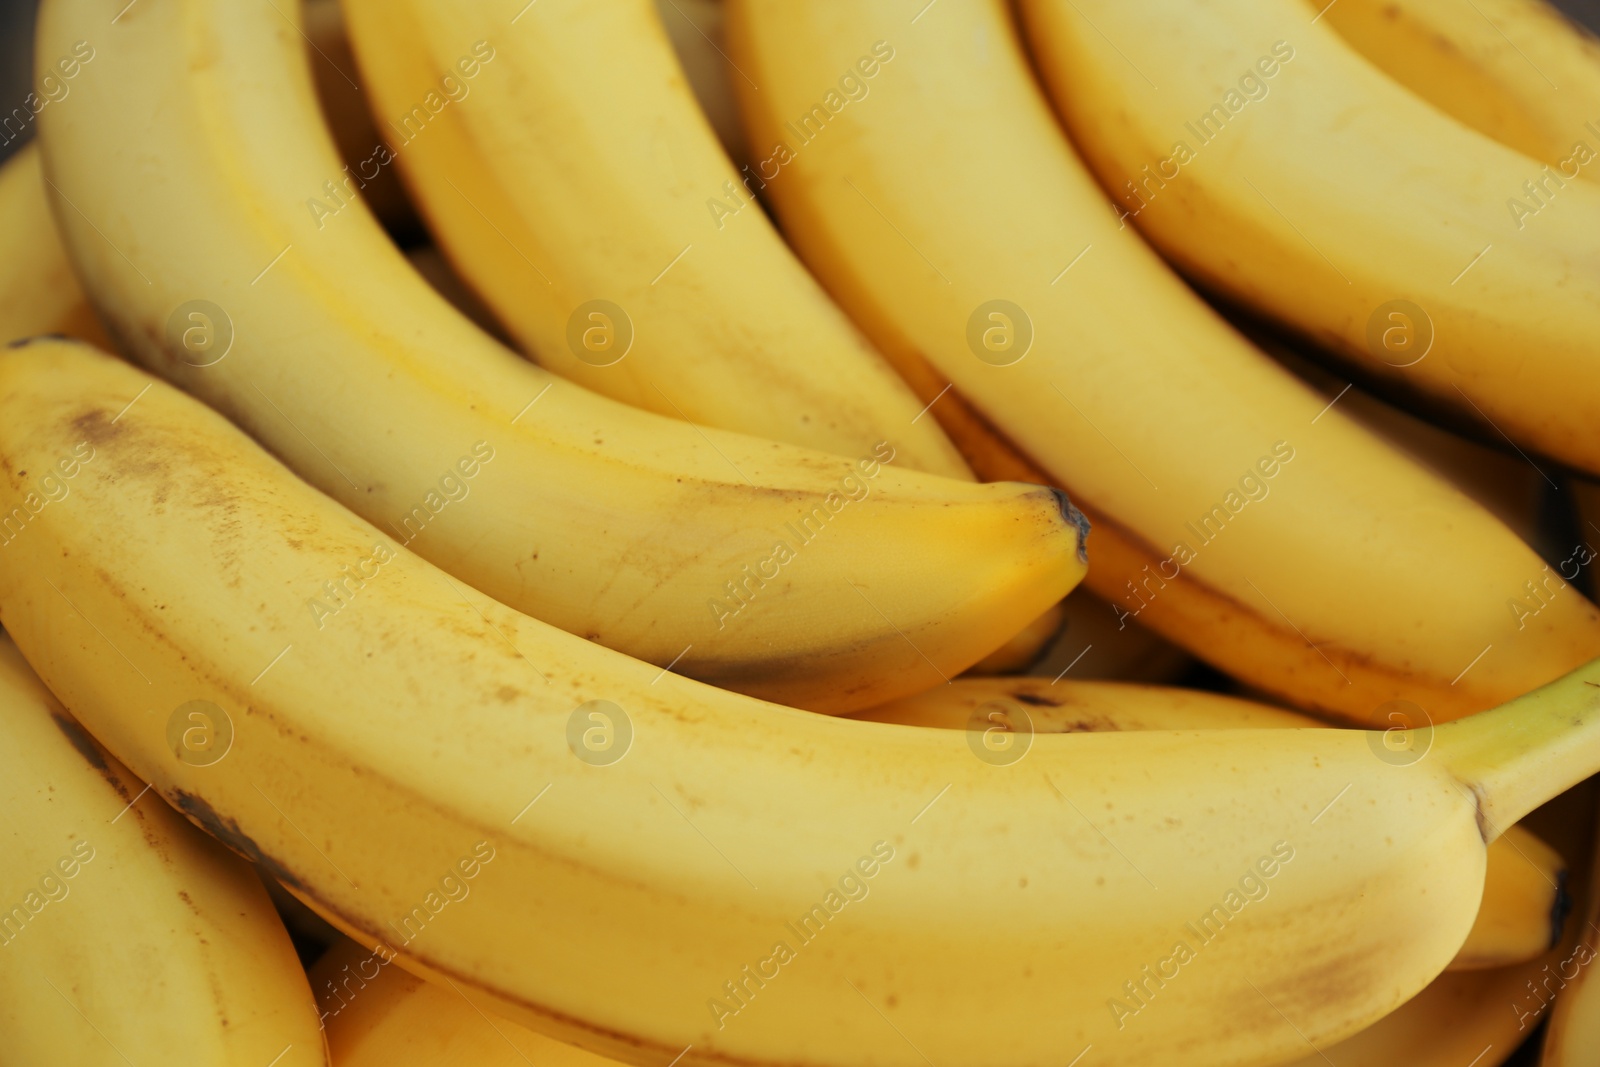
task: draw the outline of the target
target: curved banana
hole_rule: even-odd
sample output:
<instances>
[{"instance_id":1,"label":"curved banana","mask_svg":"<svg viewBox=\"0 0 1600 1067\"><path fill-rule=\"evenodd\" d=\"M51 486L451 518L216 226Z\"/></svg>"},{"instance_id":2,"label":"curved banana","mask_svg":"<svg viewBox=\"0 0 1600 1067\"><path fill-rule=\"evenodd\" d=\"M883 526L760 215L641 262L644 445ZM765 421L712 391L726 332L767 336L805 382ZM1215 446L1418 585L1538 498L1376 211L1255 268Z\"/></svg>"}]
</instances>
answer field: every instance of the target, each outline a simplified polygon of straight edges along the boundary
<instances>
[{"instance_id":1,"label":"curved banana","mask_svg":"<svg viewBox=\"0 0 1600 1067\"><path fill-rule=\"evenodd\" d=\"M1561 175L1441 114L1368 63L1299 0L1224 0L1128 5L1115 0L1025 0L1021 7L1041 73L1080 151L1131 222L1183 271L1214 292L1288 325L1382 385L1572 466L1600 473L1600 366L1592 340L1600 331L1600 293L1590 281L1600 270L1600 188Z\"/></svg>"},{"instance_id":2,"label":"curved banana","mask_svg":"<svg viewBox=\"0 0 1600 1067\"><path fill-rule=\"evenodd\" d=\"M1400 84L1459 121L1552 167L1566 167L1563 176L1600 180L1600 168L1589 165L1600 159L1600 41L1546 0L1337 0L1307 0L1350 45Z\"/></svg>"},{"instance_id":3,"label":"curved banana","mask_svg":"<svg viewBox=\"0 0 1600 1067\"><path fill-rule=\"evenodd\" d=\"M341 1067L524 1067L531 1062L543 1067L615 1067L616 1062L556 1041L477 1006L457 984L426 982L394 966L390 957L342 937L309 971L310 983L319 1000L333 1063Z\"/></svg>"},{"instance_id":4,"label":"curved banana","mask_svg":"<svg viewBox=\"0 0 1600 1067\"><path fill-rule=\"evenodd\" d=\"M312 996L286 933L250 867L189 826L89 737L34 676L11 641L0 634L0 802L6 814L0 844L0 1059L9 1064L200 1064L234 1067L306 1067L327 1063Z\"/></svg>"},{"instance_id":5,"label":"curved banana","mask_svg":"<svg viewBox=\"0 0 1600 1067\"><path fill-rule=\"evenodd\" d=\"M905 698L851 716L868 721L964 730L996 754L1032 740L1033 735L1114 731L1324 727L1324 723L1291 711L1223 695L1171 687L1102 682L967 678L914 697ZM1471 930L1448 967L1452 970L1473 970L1513 965L1541 956L1559 942L1570 901L1565 891L1566 867L1559 853L1520 825L1510 827L1488 847L1484 894Z\"/></svg>"},{"instance_id":6,"label":"curved banana","mask_svg":"<svg viewBox=\"0 0 1600 1067\"><path fill-rule=\"evenodd\" d=\"M259 863L347 932L551 1035L635 1064L924 1064L920 1047L970 1067L1023 1067L1095 1047L1098 1064L1264 1065L1352 1033L1404 1002L1450 962L1479 909L1488 840L1555 793L1600 769L1599 664L1499 709L1388 745L1383 734L1334 730L1154 731L1038 738L1023 760L996 766L958 733L799 713L674 676L524 616L459 585L298 479L212 410L125 364L72 343L44 341L0 354L0 507L20 500L27 523L0 551L0 616L31 664L93 732L172 804ZM211 746L230 735L225 764L194 766L154 726L195 700L209 705ZM321 630L304 605L329 575L362 558L381 560L381 574ZM94 449L62 493L41 494L42 473L81 446ZM1242 1029L1232 1008L1264 993L1292 1020ZM990 991L976 1026L971 989Z\"/></svg>"},{"instance_id":7,"label":"curved banana","mask_svg":"<svg viewBox=\"0 0 1600 1067\"><path fill-rule=\"evenodd\" d=\"M686 80L651 0L542 0L509 26L507 13L474 0L344 0L349 29L370 93L398 133L412 104L438 88L442 71L461 96L397 151L398 162L442 249L529 355L564 377L625 403L669 416L853 457L888 439L900 465L957 477L971 477L959 454L908 389L795 259L754 198L761 179L738 173L721 149ZM452 66L469 43L492 41L493 57L470 78Z\"/></svg>"},{"instance_id":8,"label":"curved banana","mask_svg":"<svg viewBox=\"0 0 1600 1067\"><path fill-rule=\"evenodd\" d=\"M0 343L45 333L60 333L104 345L103 334L69 264L45 197L38 145L29 142L0 167Z\"/></svg>"},{"instance_id":9,"label":"curved banana","mask_svg":"<svg viewBox=\"0 0 1600 1067\"><path fill-rule=\"evenodd\" d=\"M785 163L766 188L801 254L887 353L931 359L985 418L1068 489L1096 527L1090 586L1132 617L1238 677L1292 701L1365 723L1389 700L1410 700L1439 722L1531 689L1600 650L1600 614L1578 594L1546 590L1519 614L1509 603L1548 573L1538 557L1462 493L1384 444L1249 345L1113 216L1101 191L1062 138L1030 75L1002 3L931 6L914 24L896 0L796 4L775 0L738 0L730 5L729 53L761 88L744 92L754 142Z\"/></svg>"},{"instance_id":10,"label":"curved banana","mask_svg":"<svg viewBox=\"0 0 1600 1067\"><path fill-rule=\"evenodd\" d=\"M100 55L74 91L74 105L41 114L47 172L78 211L61 211L66 243L88 291L125 353L212 403L286 459L302 475L461 580L571 632L717 684L824 711L861 707L936 684L980 659L1061 599L1082 575L1080 519L1057 493L1036 487L969 484L888 466L895 446L837 458L635 411L554 377L494 343L441 300L407 264L358 199L336 187L342 171L316 111L304 48L285 11L266 1L184 0L132 11L112 26L110 4L47 2L41 13L40 54L93 32ZM356 558L350 578L329 574L322 618L357 596L373 565ZM493 63L467 54L485 79Z\"/></svg>"}]
</instances>

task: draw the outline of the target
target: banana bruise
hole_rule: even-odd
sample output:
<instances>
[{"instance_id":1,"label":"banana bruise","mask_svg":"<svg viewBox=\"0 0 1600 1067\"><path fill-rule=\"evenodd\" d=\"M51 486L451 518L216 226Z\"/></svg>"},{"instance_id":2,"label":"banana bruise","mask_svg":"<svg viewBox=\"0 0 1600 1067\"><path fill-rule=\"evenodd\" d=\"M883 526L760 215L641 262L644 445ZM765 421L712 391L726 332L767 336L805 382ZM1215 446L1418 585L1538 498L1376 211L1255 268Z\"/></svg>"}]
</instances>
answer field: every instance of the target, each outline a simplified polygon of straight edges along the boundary
<instances>
[{"instance_id":1,"label":"banana bruise","mask_svg":"<svg viewBox=\"0 0 1600 1067\"><path fill-rule=\"evenodd\" d=\"M853 457L835 457L636 411L552 376L495 343L439 298L403 259L358 197L328 197L323 186L343 170L318 116L302 37L273 4L186 0L130 13L98 39L96 64L73 91L83 105L41 114L45 165L60 193L85 213L61 212L66 248L122 352L202 397L274 449L308 479L462 581L566 629L681 673L821 711L849 710L940 683L988 654L1062 598L1082 577L1082 519L1057 491L1021 485L977 485L899 468L888 439ZM323 624L361 595L380 567L369 549L332 575L314 612ZM98 17L92 5L52 3L43 11L44 50L83 38ZM493 70L492 43L462 43L481 79Z\"/></svg>"},{"instance_id":2,"label":"banana bruise","mask_svg":"<svg viewBox=\"0 0 1600 1067\"><path fill-rule=\"evenodd\" d=\"M1600 616L1506 528L1450 484L1373 435L1253 347L1188 289L1117 214L1062 136L1031 76L1003 4L986 2L931 9L912 25L893 1L794 5L768 0L729 3L729 55L760 87L759 93L738 81L753 142L784 165L764 189L800 254L901 371L926 361L955 388L929 409L952 426L955 392L1084 507L1093 527L1089 586L1119 609L1119 622L1137 620L1238 678L1298 705L1368 724L1400 700L1441 722L1537 687L1600 650ZM946 150L953 144L985 144L983 152ZM951 430L981 470L969 438Z\"/></svg>"},{"instance_id":3,"label":"banana bruise","mask_svg":"<svg viewBox=\"0 0 1600 1067\"><path fill-rule=\"evenodd\" d=\"M311 995L287 934L250 866L187 824L96 742L43 686L8 637L0 634L0 799L7 816L0 850L0 1060L18 1064L204 1063L227 1067L261 1067L276 1058L281 1067L323 1067L328 1063ZM191 726L174 719L176 735Z\"/></svg>"}]
</instances>

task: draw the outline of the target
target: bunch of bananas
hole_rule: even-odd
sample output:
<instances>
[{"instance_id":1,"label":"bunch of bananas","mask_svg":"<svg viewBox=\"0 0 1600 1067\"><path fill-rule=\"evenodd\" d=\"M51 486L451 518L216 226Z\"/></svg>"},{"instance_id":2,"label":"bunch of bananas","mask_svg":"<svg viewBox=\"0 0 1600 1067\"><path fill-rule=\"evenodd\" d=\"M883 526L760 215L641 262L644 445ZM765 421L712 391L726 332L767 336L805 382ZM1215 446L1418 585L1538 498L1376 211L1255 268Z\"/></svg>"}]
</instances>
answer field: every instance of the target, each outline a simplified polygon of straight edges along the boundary
<instances>
[{"instance_id":1,"label":"bunch of bananas","mask_svg":"<svg viewBox=\"0 0 1600 1067\"><path fill-rule=\"evenodd\" d=\"M1534 0L325 0L42 0L27 118L38 132L0 177L0 750L0 1064L910 1066L1391 1066L1600 1065L1600 791L1600 612L1593 603L1600 444L1600 44Z\"/></svg>"}]
</instances>

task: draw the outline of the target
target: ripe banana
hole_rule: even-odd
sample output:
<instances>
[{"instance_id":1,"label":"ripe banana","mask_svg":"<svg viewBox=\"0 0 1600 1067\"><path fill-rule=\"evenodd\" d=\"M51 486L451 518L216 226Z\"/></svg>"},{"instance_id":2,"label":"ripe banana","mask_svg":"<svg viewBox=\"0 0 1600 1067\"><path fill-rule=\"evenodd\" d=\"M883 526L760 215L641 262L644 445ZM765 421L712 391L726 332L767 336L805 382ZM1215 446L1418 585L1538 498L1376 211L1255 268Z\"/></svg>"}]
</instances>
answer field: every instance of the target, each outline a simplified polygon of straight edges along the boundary
<instances>
[{"instance_id":1,"label":"ripe banana","mask_svg":"<svg viewBox=\"0 0 1600 1067\"><path fill-rule=\"evenodd\" d=\"M785 161L765 188L800 253L885 352L924 355L1006 436L1068 489L1096 527L1090 586L1121 610L1242 679L1294 702L1364 722L1391 699L1411 700L1438 722L1525 692L1600 651L1600 615L1577 594L1548 592L1516 612L1509 603L1547 573L1537 556L1459 491L1394 451L1242 340L1117 219L1058 131L1028 71L1002 3L932 5L915 21L897 0L795 4L774 0L738 0L729 6L729 54L761 88L743 97L758 153Z\"/></svg>"},{"instance_id":2,"label":"ripe banana","mask_svg":"<svg viewBox=\"0 0 1600 1067\"><path fill-rule=\"evenodd\" d=\"M287 936L251 867L191 828L88 736L35 677L11 641L0 634L0 800L7 816L0 838L0 1059L9 1064L202 1064L235 1067L305 1067L327 1063L311 995Z\"/></svg>"},{"instance_id":3,"label":"ripe banana","mask_svg":"<svg viewBox=\"0 0 1600 1067\"><path fill-rule=\"evenodd\" d=\"M337 188L342 170L317 114L304 49L286 10L265 1L188 0L136 8L112 24L112 4L47 1L41 12L40 51L95 34L99 56L74 90L74 106L42 113L46 167L60 191L60 223L81 279L124 352L210 402L285 458L301 474L461 580L567 630L680 672L821 711L861 707L939 683L983 657L1063 597L1082 575L1080 519L1056 493L1036 487L968 484L889 466L893 445L842 459L640 413L549 375L493 342L442 301L406 263L358 199ZM321 619L358 598L373 563L361 555L327 578ZM324 215L330 182L340 209Z\"/></svg>"},{"instance_id":4,"label":"ripe banana","mask_svg":"<svg viewBox=\"0 0 1600 1067\"><path fill-rule=\"evenodd\" d=\"M1600 41L1545 0L1337 0L1307 0L1353 48L1399 83L1459 121L1550 166L1566 168L1561 177L1600 180L1600 168L1588 166L1600 157Z\"/></svg>"},{"instance_id":5,"label":"ripe banana","mask_svg":"<svg viewBox=\"0 0 1600 1067\"><path fill-rule=\"evenodd\" d=\"M615 1067L616 1062L548 1038L476 1005L457 984L425 982L393 965L390 958L342 937L310 970L311 986L318 997L333 1062L340 1067L408 1067L523 1067L531 1063L544 1067Z\"/></svg>"},{"instance_id":6,"label":"ripe banana","mask_svg":"<svg viewBox=\"0 0 1600 1067\"><path fill-rule=\"evenodd\" d=\"M0 551L0 616L31 664L88 728L178 809L260 864L345 931L557 1038L637 1064L923 1064L922 1048L971 1067L1022 1067L1094 1047L1097 1064L1265 1065L1350 1034L1401 1004L1446 966L1470 928L1484 887L1485 843L1550 796L1600 769L1600 664L1476 718L1409 735L1397 758L1380 733L1333 730L1158 731L1043 737L1010 769L980 758L960 733L803 714L673 676L524 616L463 587L303 483L215 412L127 365L70 342L42 341L0 355L0 506L20 501L27 523ZM232 734L225 765L195 766L166 745L159 725L191 701L208 702L215 736ZM382 557L382 574L320 631L304 600L351 560ZM43 478L80 445L94 450L46 504ZM1251 1013L1257 1027L1239 1027L1239 1005L1264 997L1280 1011ZM972 1025L972 988L988 990L982 1027Z\"/></svg>"},{"instance_id":7,"label":"ripe banana","mask_svg":"<svg viewBox=\"0 0 1600 1067\"><path fill-rule=\"evenodd\" d=\"M48 332L70 335L104 345L103 335L69 265L46 202L38 147L30 142L0 166L0 340L6 341Z\"/></svg>"},{"instance_id":8,"label":"ripe banana","mask_svg":"<svg viewBox=\"0 0 1600 1067\"><path fill-rule=\"evenodd\" d=\"M755 200L748 178L731 165L702 114L650 0L544 0L517 16L472 0L343 0L365 83L395 135L399 165L439 244L525 352L559 374L604 395L660 414L852 457L888 439L900 465L957 477L971 477L959 454L908 389L791 254ZM492 42L493 59L470 78L452 65L464 48L477 41ZM462 104L443 108L435 119L411 107L441 84Z\"/></svg>"},{"instance_id":9,"label":"ripe banana","mask_svg":"<svg viewBox=\"0 0 1600 1067\"><path fill-rule=\"evenodd\" d=\"M1268 705L1207 692L1168 687L1101 682L971 678L853 715L860 720L968 731L972 741L999 757L1031 744L1036 735L1112 731L1323 727L1316 719ZM1512 825L1488 846L1484 895L1475 921L1448 970L1475 970L1523 963L1549 951L1560 938L1569 903L1565 890L1566 868L1559 854L1528 830Z\"/></svg>"},{"instance_id":10,"label":"ripe banana","mask_svg":"<svg viewBox=\"0 0 1600 1067\"><path fill-rule=\"evenodd\" d=\"M1303 333L1390 390L1450 411L1519 447L1600 473L1600 374L1592 340L1600 331L1600 300L1589 280L1600 270L1600 188L1567 179L1441 114L1372 67L1299 0L1223 0L1130 5L1113 0L1023 0L1022 10L1039 69L1076 144L1129 221L1198 283Z\"/></svg>"}]
</instances>

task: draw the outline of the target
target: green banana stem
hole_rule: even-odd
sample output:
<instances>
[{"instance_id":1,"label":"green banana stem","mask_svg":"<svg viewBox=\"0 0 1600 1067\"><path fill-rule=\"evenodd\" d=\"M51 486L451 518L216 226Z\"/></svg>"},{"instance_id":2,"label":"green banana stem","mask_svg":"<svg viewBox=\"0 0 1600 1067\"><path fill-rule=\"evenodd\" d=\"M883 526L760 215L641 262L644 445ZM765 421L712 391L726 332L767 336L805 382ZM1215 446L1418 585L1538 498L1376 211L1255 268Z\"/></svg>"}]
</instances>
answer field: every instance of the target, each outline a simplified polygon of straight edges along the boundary
<instances>
[{"instance_id":1,"label":"green banana stem","mask_svg":"<svg viewBox=\"0 0 1600 1067\"><path fill-rule=\"evenodd\" d=\"M1434 739L1441 759L1477 799L1479 824L1487 843L1542 804L1600 770L1600 660L1595 660L1555 681L1489 711L1438 727Z\"/></svg>"}]
</instances>

